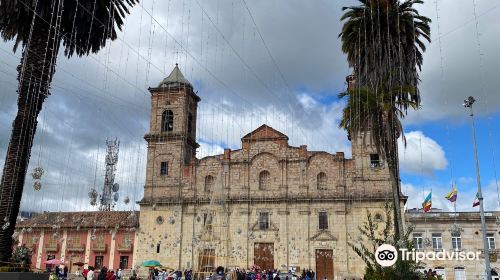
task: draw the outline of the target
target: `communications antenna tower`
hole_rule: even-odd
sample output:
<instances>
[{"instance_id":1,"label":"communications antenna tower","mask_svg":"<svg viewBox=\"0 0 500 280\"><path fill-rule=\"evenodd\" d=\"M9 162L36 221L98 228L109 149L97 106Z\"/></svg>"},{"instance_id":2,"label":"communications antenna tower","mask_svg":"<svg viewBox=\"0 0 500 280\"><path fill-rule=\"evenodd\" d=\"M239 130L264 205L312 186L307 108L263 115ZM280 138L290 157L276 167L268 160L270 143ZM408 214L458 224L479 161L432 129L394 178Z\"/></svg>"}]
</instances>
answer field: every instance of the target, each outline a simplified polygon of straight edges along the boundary
<instances>
[{"instance_id":1,"label":"communications antenna tower","mask_svg":"<svg viewBox=\"0 0 500 280\"><path fill-rule=\"evenodd\" d=\"M100 202L99 211L110 211L115 205L118 200L119 196L118 192L119 188L119 184L114 182L115 178L116 165L118 161L119 145L120 141L116 138L113 140L106 140L107 152L105 159L106 168L104 184L102 193L100 196Z\"/></svg>"}]
</instances>

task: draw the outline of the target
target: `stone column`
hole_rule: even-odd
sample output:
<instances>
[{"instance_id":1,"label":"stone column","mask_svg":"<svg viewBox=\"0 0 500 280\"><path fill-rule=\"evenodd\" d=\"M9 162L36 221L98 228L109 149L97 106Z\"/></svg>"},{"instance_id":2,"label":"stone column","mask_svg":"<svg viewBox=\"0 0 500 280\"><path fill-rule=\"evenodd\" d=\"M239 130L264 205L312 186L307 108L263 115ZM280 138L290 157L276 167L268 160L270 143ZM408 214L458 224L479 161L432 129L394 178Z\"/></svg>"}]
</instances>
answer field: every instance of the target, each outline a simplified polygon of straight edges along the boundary
<instances>
[{"instance_id":1,"label":"stone column","mask_svg":"<svg viewBox=\"0 0 500 280\"><path fill-rule=\"evenodd\" d=\"M115 248L115 238L111 238L110 251L109 259L109 263L108 267L110 270L113 269L114 258ZM116 235L116 230L115 233Z\"/></svg>"},{"instance_id":2,"label":"stone column","mask_svg":"<svg viewBox=\"0 0 500 280\"><path fill-rule=\"evenodd\" d=\"M65 260L66 255L67 241L67 230L64 230L63 233L63 241L61 245L61 259L60 259L63 263Z\"/></svg>"},{"instance_id":3,"label":"stone column","mask_svg":"<svg viewBox=\"0 0 500 280\"><path fill-rule=\"evenodd\" d=\"M87 233L86 243L85 254L84 262L87 263L91 262L90 261L91 240L91 236L92 234L90 228Z\"/></svg>"},{"instance_id":4,"label":"stone column","mask_svg":"<svg viewBox=\"0 0 500 280\"><path fill-rule=\"evenodd\" d=\"M137 237L139 230L140 229L136 229L136 231L134 231L133 240L133 249L132 264L132 268L136 269L135 268L137 259L138 252L138 250L139 252L137 243L138 237Z\"/></svg>"},{"instance_id":5,"label":"stone column","mask_svg":"<svg viewBox=\"0 0 500 280\"><path fill-rule=\"evenodd\" d=\"M38 243L37 257L36 264L36 268L40 269L41 268L42 258L43 249L44 235L44 230L42 229L40 233L40 235Z\"/></svg>"}]
</instances>

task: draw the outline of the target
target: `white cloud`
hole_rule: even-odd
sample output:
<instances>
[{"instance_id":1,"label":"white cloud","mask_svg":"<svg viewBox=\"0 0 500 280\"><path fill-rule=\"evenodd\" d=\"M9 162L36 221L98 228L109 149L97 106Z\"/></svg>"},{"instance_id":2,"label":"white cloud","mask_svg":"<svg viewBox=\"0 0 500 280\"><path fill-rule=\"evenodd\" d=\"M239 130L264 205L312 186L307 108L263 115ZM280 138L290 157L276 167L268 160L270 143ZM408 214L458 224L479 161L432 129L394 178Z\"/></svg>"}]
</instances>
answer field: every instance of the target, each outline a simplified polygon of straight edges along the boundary
<instances>
[{"instance_id":1,"label":"white cloud","mask_svg":"<svg viewBox=\"0 0 500 280\"><path fill-rule=\"evenodd\" d=\"M211 155L218 155L223 153L224 152L224 148L221 146L217 144L213 144L204 142L199 142L200 147L198 148L197 153L197 158L202 158Z\"/></svg>"},{"instance_id":2,"label":"white cloud","mask_svg":"<svg viewBox=\"0 0 500 280\"><path fill-rule=\"evenodd\" d=\"M398 140L398 145L401 171L407 173L423 175L432 175L437 170L442 170L446 168L448 164L443 148L434 140L424 135L424 133L420 131L412 131L405 134L406 138L406 147L401 139Z\"/></svg>"}]
</instances>

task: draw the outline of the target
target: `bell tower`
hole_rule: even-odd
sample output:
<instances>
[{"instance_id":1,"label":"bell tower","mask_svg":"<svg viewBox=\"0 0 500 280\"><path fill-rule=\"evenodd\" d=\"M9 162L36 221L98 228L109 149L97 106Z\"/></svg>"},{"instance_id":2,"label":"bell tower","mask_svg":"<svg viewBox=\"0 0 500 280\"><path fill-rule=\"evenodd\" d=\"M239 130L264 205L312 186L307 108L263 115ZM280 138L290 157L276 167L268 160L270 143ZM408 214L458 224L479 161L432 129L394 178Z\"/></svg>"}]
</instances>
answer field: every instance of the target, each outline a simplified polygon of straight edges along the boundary
<instances>
[{"instance_id":1,"label":"bell tower","mask_svg":"<svg viewBox=\"0 0 500 280\"><path fill-rule=\"evenodd\" d=\"M151 94L151 111L149 132L144 137L148 144L145 197L153 196L175 196L177 187L181 187L184 168L195 162L196 150L199 146L196 140L196 128L197 106L200 99L193 90L192 84L184 77L177 64L169 75L156 87L148 89ZM175 192L170 194L168 189Z\"/></svg>"}]
</instances>

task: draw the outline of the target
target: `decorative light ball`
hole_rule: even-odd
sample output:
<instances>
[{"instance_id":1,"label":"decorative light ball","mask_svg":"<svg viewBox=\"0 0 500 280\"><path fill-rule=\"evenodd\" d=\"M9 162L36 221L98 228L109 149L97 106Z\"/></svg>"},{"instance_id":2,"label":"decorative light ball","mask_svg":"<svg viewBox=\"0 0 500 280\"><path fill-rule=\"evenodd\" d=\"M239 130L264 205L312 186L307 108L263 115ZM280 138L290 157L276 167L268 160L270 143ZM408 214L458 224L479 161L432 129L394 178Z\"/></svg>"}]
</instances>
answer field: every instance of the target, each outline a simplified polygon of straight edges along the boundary
<instances>
[{"instance_id":1,"label":"decorative light ball","mask_svg":"<svg viewBox=\"0 0 500 280\"><path fill-rule=\"evenodd\" d=\"M128 196L125 196L123 200L124 203L127 204L131 201L130 200Z\"/></svg>"},{"instance_id":2,"label":"decorative light ball","mask_svg":"<svg viewBox=\"0 0 500 280\"><path fill-rule=\"evenodd\" d=\"M169 222L168 220L169 224L173 225L174 223L175 225L175 219L173 217L169 217Z\"/></svg>"},{"instance_id":3,"label":"decorative light ball","mask_svg":"<svg viewBox=\"0 0 500 280\"><path fill-rule=\"evenodd\" d=\"M164 223L164 218L162 216L158 216L156 219L156 224L160 225Z\"/></svg>"},{"instance_id":4,"label":"decorative light ball","mask_svg":"<svg viewBox=\"0 0 500 280\"><path fill-rule=\"evenodd\" d=\"M91 188L91 189L88 194L89 198L92 199L96 199L98 196L98 194L95 188Z\"/></svg>"},{"instance_id":5,"label":"decorative light ball","mask_svg":"<svg viewBox=\"0 0 500 280\"><path fill-rule=\"evenodd\" d=\"M118 202L119 198L119 193L114 193L113 198L114 201L117 202Z\"/></svg>"},{"instance_id":6,"label":"decorative light ball","mask_svg":"<svg viewBox=\"0 0 500 280\"><path fill-rule=\"evenodd\" d=\"M35 181L33 185L34 190L39 191L42 187L41 182L37 181Z\"/></svg>"},{"instance_id":7,"label":"decorative light ball","mask_svg":"<svg viewBox=\"0 0 500 280\"><path fill-rule=\"evenodd\" d=\"M112 187L113 192L118 192L120 187L118 183L114 183Z\"/></svg>"},{"instance_id":8,"label":"decorative light ball","mask_svg":"<svg viewBox=\"0 0 500 280\"><path fill-rule=\"evenodd\" d=\"M41 179L41 178L44 173L44 171L42 167L38 167L34 168L32 175L33 179L37 180Z\"/></svg>"}]
</instances>

